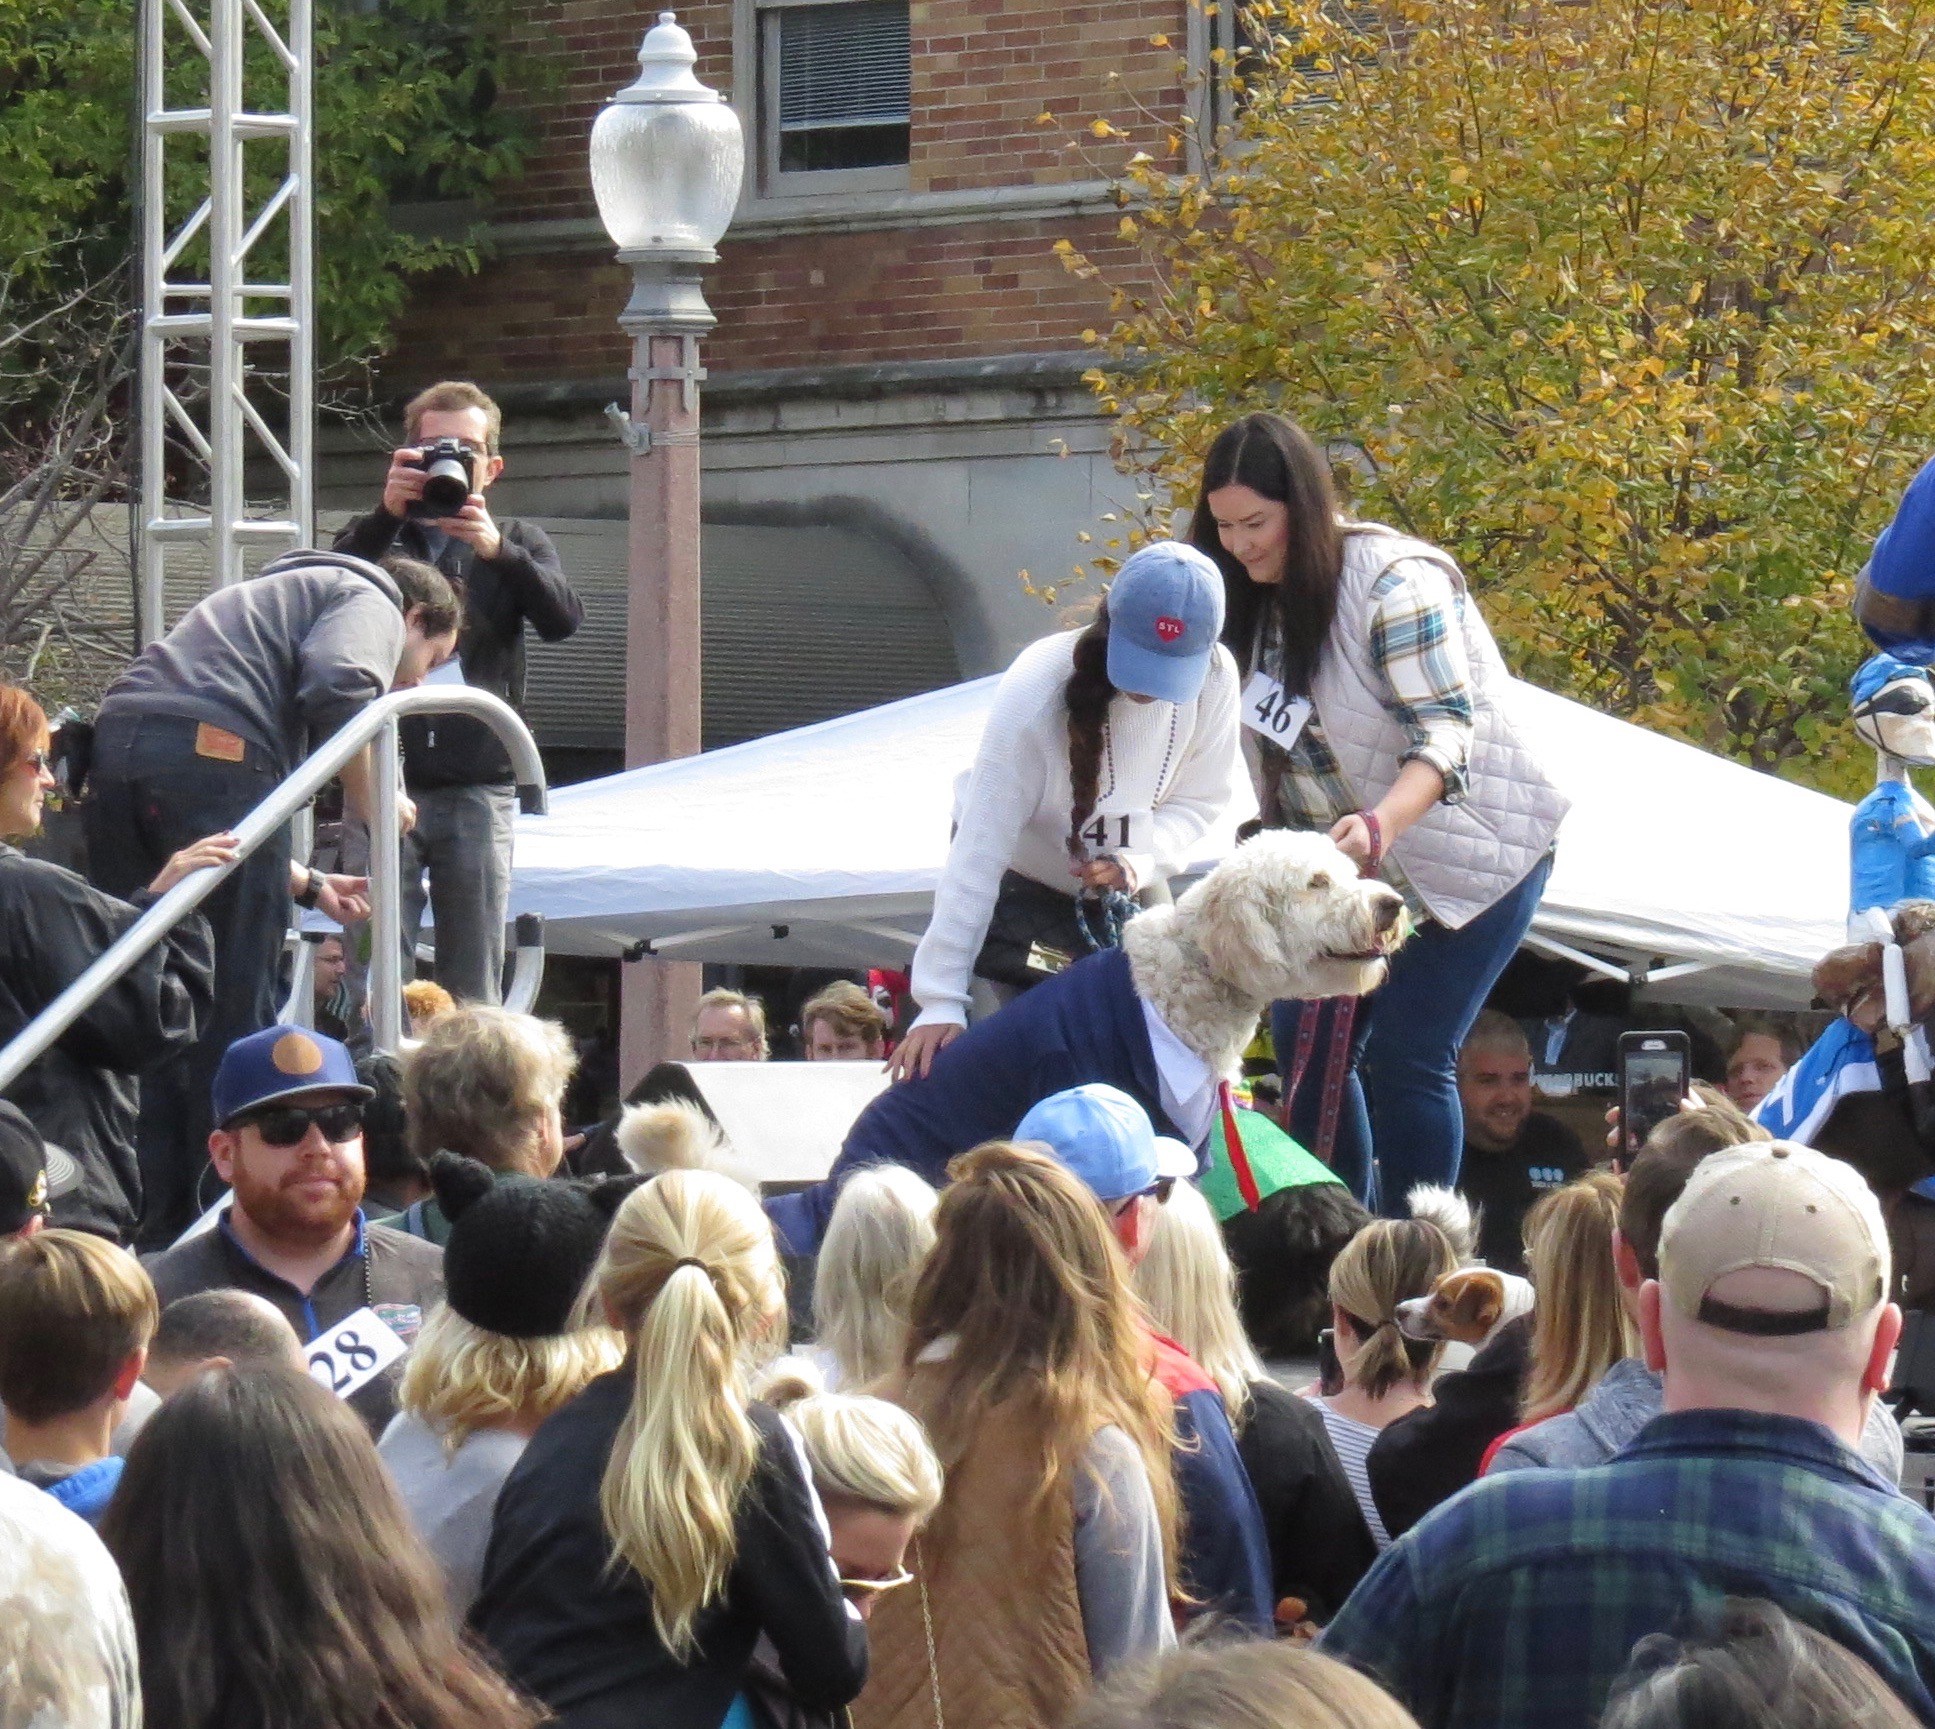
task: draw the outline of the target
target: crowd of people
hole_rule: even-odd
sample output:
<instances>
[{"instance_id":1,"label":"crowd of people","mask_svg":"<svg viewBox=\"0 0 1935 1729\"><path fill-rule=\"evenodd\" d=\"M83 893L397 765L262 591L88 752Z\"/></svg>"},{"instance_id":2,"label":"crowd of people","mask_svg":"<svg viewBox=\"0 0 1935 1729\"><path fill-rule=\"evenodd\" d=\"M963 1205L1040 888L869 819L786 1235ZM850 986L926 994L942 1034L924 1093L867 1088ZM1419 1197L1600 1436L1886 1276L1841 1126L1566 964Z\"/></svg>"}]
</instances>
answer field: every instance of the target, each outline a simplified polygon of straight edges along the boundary
<instances>
[{"instance_id":1,"label":"crowd of people","mask_svg":"<svg viewBox=\"0 0 1935 1729\"><path fill-rule=\"evenodd\" d=\"M645 1077L697 1127L667 1164L644 1158L623 1120L574 1133L565 1108L577 1055L561 1027L499 1006L511 791L507 761L476 723L413 722L398 806L413 867L405 943L434 908L439 982L414 981L405 1048L359 1055L355 941L319 943L309 1026L277 1022L292 905L356 924L367 883L290 856L284 836L237 863L233 826L316 740L379 696L445 670L515 697L526 627L555 641L581 614L542 532L490 515L501 425L482 391L446 383L414 401L378 507L338 540L209 598L134 662L102 704L87 815L89 877L0 848L0 1024L21 1027L173 885L209 865L232 872L25 1073L0 1116L0 1724L247 1729L810 1729L1325 1729L1935 1723L1935 1519L1900 1489L1905 1441L1883 1397L1903 1319L1882 1210L1853 1167L1769 1136L1746 1115L1795 1055L1783 1031L1744 1024L1723 1053L1726 1091L1702 1090L1616 1163L1540 1102L1540 1076L1598 1072L1589 1015L1525 1023L1483 1008L1536 911L1565 804L1492 694L1503 668L1456 564L1432 546L1341 513L1323 452L1280 417L1249 415L1211 442L1189 535L1128 559L1094 621L1030 646L1001 682L911 978L912 1027L857 982L830 983L780 1026L810 1062L877 1063L932 1115L977 1086L968 1024L1121 942L1251 777L1263 824L1327 836L1322 865L1376 905L1376 993L1274 1003L1275 1122L1248 1108L1147 998L1116 1003L1149 1057L1135 1097L1104 1075L1065 1074L1005 1115L1006 1130L917 1172L888 1152L837 1188L809 1258L710 1130L690 1075ZM46 718L23 692L0 688L0 831L32 835L52 779ZM715 988L689 1028L696 1063L765 1061L775 1042L759 995ZM452 516L420 510L427 446L460 451L474 490ZM352 829L376 810L368 760L341 777Z\"/></svg>"}]
</instances>

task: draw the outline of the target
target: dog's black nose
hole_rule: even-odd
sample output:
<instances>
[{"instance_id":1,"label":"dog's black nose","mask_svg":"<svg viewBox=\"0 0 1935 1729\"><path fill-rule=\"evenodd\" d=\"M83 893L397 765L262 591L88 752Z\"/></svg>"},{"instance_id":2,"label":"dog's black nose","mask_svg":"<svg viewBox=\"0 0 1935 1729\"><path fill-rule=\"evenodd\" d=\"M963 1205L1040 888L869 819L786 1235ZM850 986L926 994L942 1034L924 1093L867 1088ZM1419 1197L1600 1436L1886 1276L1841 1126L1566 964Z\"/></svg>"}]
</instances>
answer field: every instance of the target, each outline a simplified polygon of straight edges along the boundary
<instances>
[{"instance_id":1,"label":"dog's black nose","mask_svg":"<svg viewBox=\"0 0 1935 1729\"><path fill-rule=\"evenodd\" d=\"M1403 903L1400 897L1393 894L1379 898L1375 915L1376 930L1381 934L1389 931L1397 924L1401 915Z\"/></svg>"}]
</instances>

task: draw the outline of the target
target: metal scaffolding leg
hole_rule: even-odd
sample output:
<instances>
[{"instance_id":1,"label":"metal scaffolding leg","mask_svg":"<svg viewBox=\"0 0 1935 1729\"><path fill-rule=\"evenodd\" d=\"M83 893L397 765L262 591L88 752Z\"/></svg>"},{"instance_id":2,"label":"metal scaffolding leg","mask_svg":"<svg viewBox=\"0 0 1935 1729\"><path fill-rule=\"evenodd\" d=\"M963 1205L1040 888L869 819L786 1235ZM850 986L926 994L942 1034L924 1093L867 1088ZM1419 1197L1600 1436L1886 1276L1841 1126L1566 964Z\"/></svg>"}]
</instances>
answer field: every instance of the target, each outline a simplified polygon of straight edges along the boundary
<instances>
[{"instance_id":1,"label":"metal scaffolding leg","mask_svg":"<svg viewBox=\"0 0 1935 1729\"><path fill-rule=\"evenodd\" d=\"M142 112L141 226L143 289L140 395L139 634L143 644L165 631L170 563L196 569L194 589L237 581L262 557L313 542L314 345L311 0L141 0ZM273 190L253 208L245 186L249 168L274 176ZM252 480L263 493L252 505L245 488Z\"/></svg>"}]
</instances>

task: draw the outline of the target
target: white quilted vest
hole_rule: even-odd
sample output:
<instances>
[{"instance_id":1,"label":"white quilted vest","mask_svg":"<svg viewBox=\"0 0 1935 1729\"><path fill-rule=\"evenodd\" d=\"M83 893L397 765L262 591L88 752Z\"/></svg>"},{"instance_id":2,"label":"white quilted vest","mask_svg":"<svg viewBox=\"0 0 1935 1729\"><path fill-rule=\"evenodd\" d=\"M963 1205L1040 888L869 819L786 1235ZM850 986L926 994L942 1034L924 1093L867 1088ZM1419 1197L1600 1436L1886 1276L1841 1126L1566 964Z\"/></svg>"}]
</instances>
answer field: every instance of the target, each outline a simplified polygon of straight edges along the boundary
<instances>
[{"instance_id":1,"label":"white quilted vest","mask_svg":"<svg viewBox=\"0 0 1935 1729\"><path fill-rule=\"evenodd\" d=\"M1458 930L1521 882L1550 849L1570 802L1551 782L1501 704L1508 698L1509 675L1456 563L1442 550L1377 524L1347 535L1337 609L1328 645L1313 679L1311 698L1324 735L1360 802L1373 803L1395 781L1409 738L1382 700L1383 685L1370 657L1371 589L1388 567L1406 558L1427 558L1446 572L1458 593L1473 696L1475 734L1469 762L1467 798L1457 804L1437 804L1393 845L1390 852L1435 920Z\"/></svg>"}]
</instances>

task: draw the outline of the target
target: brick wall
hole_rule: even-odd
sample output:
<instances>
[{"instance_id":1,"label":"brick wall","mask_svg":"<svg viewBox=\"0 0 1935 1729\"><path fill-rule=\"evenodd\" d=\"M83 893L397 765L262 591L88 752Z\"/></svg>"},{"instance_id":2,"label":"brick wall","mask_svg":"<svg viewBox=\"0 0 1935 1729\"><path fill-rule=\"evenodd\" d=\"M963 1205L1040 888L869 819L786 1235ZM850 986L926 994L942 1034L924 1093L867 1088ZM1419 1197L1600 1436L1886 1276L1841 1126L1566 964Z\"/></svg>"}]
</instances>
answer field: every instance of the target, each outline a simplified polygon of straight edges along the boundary
<instances>
[{"instance_id":1,"label":"brick wall","mask_svg":"<svg viewBox=\"0 0 1935 1729\"><path fill-rule=\"evenodd\" d=\"M1110 271L1133 271L1136 256L1113 237L1113 219L1008 222L858 235L809 235L727 244L706 291L721 323L707 346L707 365L717 372L788 366L915 360L1080 348L1082 329L1107 325L1106 292L1067 273L1051 248L1067 235ZM505 382L609 376L624 372L627 348L614 320L630 289L622 268L576 253L552 257L514 256L495 263L484 278L449 280L419 294L382 381L385 395L440 376L465 375Z\"/></svg>"},{"instance_id":2,"label":"brick wall","mask_svg":"<svg viewBox=\"0 0 1935 1729\"><path fill-rule=\"evenodd\" d=\"M1120 0L1058 7L1046 0L914 0L910 10L913 112L909 175L913 189L935 191L1081 179L1093 171L1080 152L1066 148L1068 133L1099 112L1125 119L1138 104L1164 114L1177 112L1183 96L1175 73L1184 33L1185 0ZM498 194L498 214L508 220L592 215L585 159L590 126L603 103L636 74L635 55L649 11L607 0L545 0L517 26L515 63L544 68L543 73L507 90L505 99L530 111L537 140L525 175ZM697 76L723 93L732 91L732 7L729 0L700 0L677 11L700 52ZM1044 110L1064 124L1037 125ZM1166 33L1171 46L1156 48L1150 39Z\"/></svg>"},{"instance_id":3,"label":"brick wall","mask_svg":"<svg viewBox=\"0 0 1935 1729\"><path fill-rule=\"evenodd\" d=\"M721 322L707 359L717 373L789 365L897 361L1079 348L1083 329L1107 325L1106 292L1065 272L1051 247L1068 237L1116 274L1135 271L1135 253L1114 240L1115 217L1002 221L852 234L815 233L726 243L706 290ZM1130 123L1134 107L1177 113L1185 0L1052 5L1049 0L912 0L912 189L937 192L1084 179L1097 173L1097 153L1121 148L1084 137L1082 150L1067 145L1083 118L1107 111ZM386 394L451 373L507 382L607 376L623 370L626 349L613 321L629 290L622 270L576 249L551 255L505 254L480 278L428 281L418 292L380 386ZM645 12L607 0L544 0L521 27L523 56L552 66L556 82L540 96L512 91L542 117L529 171L499 194L496 215L505 220L594 216L585 155L591 120L612 92L630 80ZM731 0L701 0L678 9L701 52L698 75L719 90L731 90Z\"/></svg>"}]
</instances>

